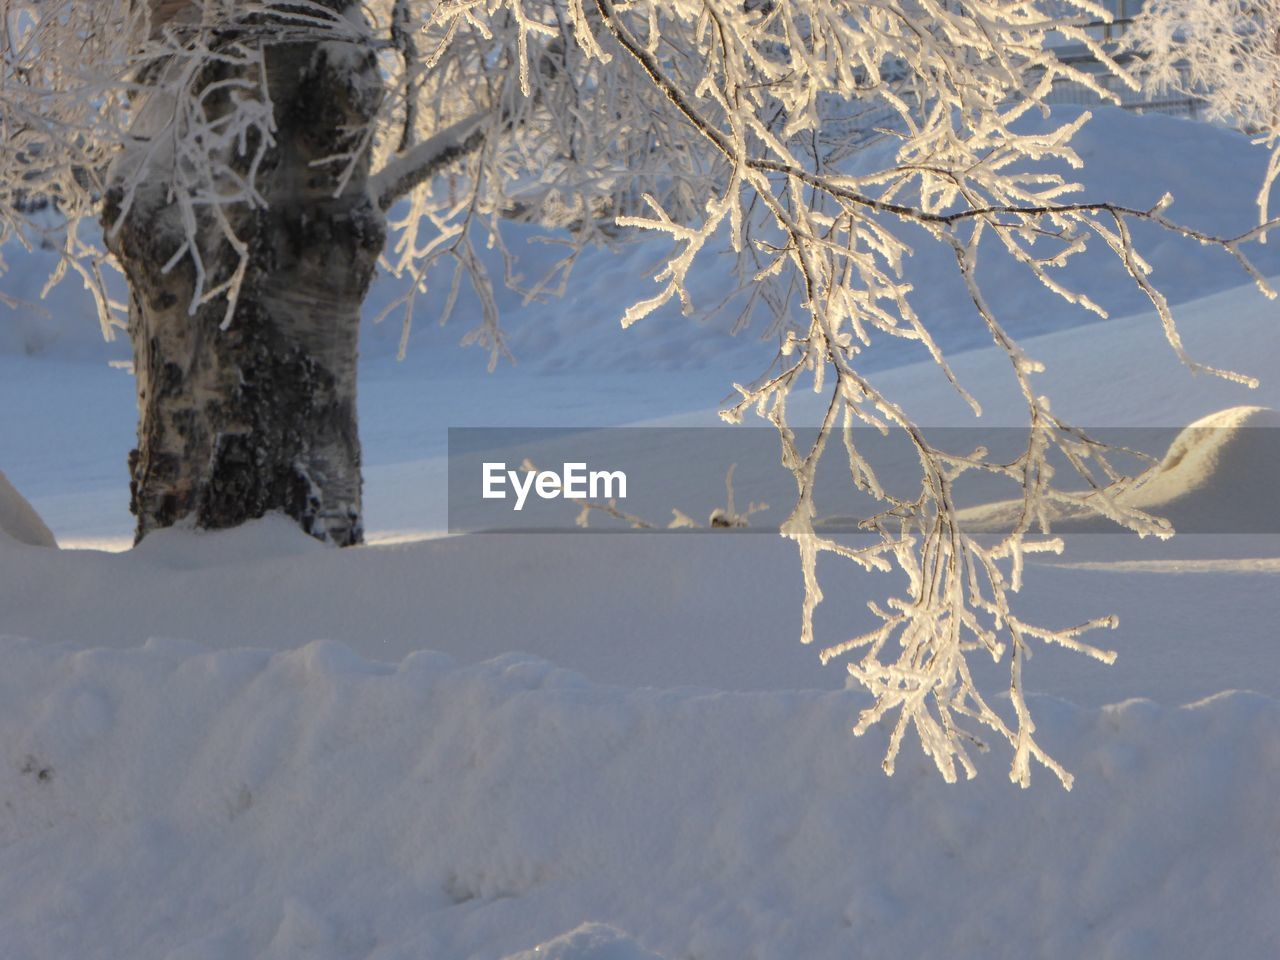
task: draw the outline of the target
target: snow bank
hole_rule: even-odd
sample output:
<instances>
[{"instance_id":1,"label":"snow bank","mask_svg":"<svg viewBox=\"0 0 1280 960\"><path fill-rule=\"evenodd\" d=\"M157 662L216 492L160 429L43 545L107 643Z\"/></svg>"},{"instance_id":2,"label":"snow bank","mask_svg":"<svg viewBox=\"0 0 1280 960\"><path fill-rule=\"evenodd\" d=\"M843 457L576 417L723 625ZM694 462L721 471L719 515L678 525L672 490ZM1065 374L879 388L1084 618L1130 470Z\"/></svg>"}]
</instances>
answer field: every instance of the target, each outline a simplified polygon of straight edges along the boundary
<instances>
[{"instance_id":1,"label":"snow bank","mask_svg":"<svg viewBox=\"0 0 1280 960\"><path fill-rule=\"evenodd\" d=\"M1280 485L1280 413L1263 407L1239 406L1206 415L1180 431L1158 463L1142 474L1132 488L1116 497L1117 502L1169 520L1176 531L1200 533L1276 533L1280 527L1280 507L1276 496ZM962 511L962 519L973 531L996 531L1009 529L1021 513L1021 500L1007 500ZM1109 520L1074 505L1056 507L1050 514L1055 532L1119 531L1121 527Z\"/></svg>"},{"instance_id":2,"label":"snow bank","mask_svg":"<svg viewBox=\"0 0 1280 960\"><path fill-rule=\"evenodd\" d=\"M438 958L557 957L576 960L703 957L844 960L852 956L946 956L956 958L1265 956L1280 952L1280 925L1264 904L1279 902L1280 702L1255 695L1223 695L1184 709L1139 701L1092 711L1045 699L1034 704L1041 739L1080 776L1070 795L1044 775L1024 794L1005 779L1006 756L987 758L978 781L949 787L911 750L891 780L880 773L881 732L857 741L848 732L861 701L854 692L733 694L606 687L536 659L512 655L469 667L423 652L392 665L366 660L337 644L319 641L293 651L210 650L171 641L125 650L76 650L11 639L0 642L0 785L0 954L28 958Z\"/></svg>"},{"instance_id":3,"label":"snow bank","mask_svg":"<svg viewBox=\"0 0 1280 960\"><path fill-rule=\"evenodd\" d=\"M1201 527L1233 530L1246 529L1250 523L1274 532L1280 491L1280 412L1260 407L1240 406L1211 414L1194 422L1179 434L1159 464L1147 473L1125 499L1135 507L1170 518L1176 528L1194 520Z\"/></svg>"},{"instance_id":4,"label":"snow bank","mask_svg":"<svg viewBox=\"0 0 1280 960\"><path fill-rule=\"evenodd\" d=\"M4 474L0 471L0 537L5 535L21 543L36 546L57 547L56 540L37 512L13 485Z\"/></svg>"}]
</instances>

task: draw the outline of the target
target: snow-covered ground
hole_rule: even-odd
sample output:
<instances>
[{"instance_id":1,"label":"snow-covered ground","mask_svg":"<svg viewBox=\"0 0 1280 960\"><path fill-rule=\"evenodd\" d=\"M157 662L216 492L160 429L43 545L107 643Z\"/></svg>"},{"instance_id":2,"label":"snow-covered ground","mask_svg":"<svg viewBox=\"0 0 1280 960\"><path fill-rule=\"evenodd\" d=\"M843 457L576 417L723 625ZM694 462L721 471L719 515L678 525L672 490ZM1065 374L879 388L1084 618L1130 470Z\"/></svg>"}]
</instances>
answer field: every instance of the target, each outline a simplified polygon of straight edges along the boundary
<instances>
[{"instance_id":1,"label":"snow-covered ground","mask_svg":"<svg viewBox=\"0 0 1280 960\"><path fill-rule=\"evenodd\" d=\"M921 957L1272 958L1280 947L1276 924L1280 703L1262 696L1233 692L1186 708L1139 701L1093 710L1043 698L1034 702L1043 733L1080 781L1070 794L1045 777L1025 794L1005 780L1003 757L984 763L977 782L948 788L920 756L907 757L892 780L878 772L882 735L856 741L847 732L859 698L846 692L784 691L737 693L601 685L535 658L512 654L471 667L427 651L387 665L323 640L286 652L204 648L168 640L122 651L6 641L0 691L4 744L0 937L7 957L160 958L503 958L591 922L609 924L663 958ZM604 960L635 957L616 945L533 956Z\"/></svg>"},{"instance_id":2,"label":"snow-covered ground","mask_svg":"<svg viewBox=\"0 0 1280 960\"><path fill-rule=\"evenodd\" d=\"M396 331L368 330L361 399L371 546L326 550L276 518L217 535L164 531L123 554L71 547L128 545L124 460L133 429L132 382L63 316L37 347L31 319L0 358L0 467L55 532L64 550L0 539L0 957L11 958L441 958L445 960L711 960L945 956L959 958L1271 958L1280 946L1280 536L1276 531L1278 462L1238 427L1270 423L1268 413L1219 415L1211 444L1191 449L1147 492L1165 505L1190 492L1220 531L1157 543L1101 532L1070 535L1066 557L1033 565L1019 603L1054 627L1115 611L1115 667L1054 650L1039 651L1025 672L1040 741L1078 777L1069 794L1042 770L1027 793L1008 783L1006 751L983 757L977 781L949 787L909 743L891 780L879 770L885 734L849 735L864 698L796 641L802 585L793 546L772 535L530 534L424 537L445 528L446 426L708 425L731 383L768 363L770 345L672 317L622 333L611 324L651 247L586 258L575 298L516 312L518 368L483 374L483 358L451 350L459 331L421 325L405 365L390 362ZM993 285L1048 371L1036 381L1064 417L1096 427L1181 427L1232 407L1280 408L1280 313L1202 250L1172 245L1152 253L1195 357L1262 378L1257 391L1188 373L1169 352L1156 320L1109 274L1090 282L1120 318L1091 326L993 265ZM1085 145L1112 148L1090 174L1129 201L1172 178L1186 219L1249 217L1258 158L1238 136L1183 121L1104 114ZM931 426L971 422L937 369L903 354L874 362L876 382ZM818 625L823 640L857 632L889 578L831 573ZM1017 422L1004 356L976 350L955 356L955 370L997 424ZM922 250L922 296L954 348L975 343L942 270ZM725 491L691 486L678 506L702 519ZM765 498L780 513L779 489L737 489L740 501Z\"/></svg>"}]
</instances>

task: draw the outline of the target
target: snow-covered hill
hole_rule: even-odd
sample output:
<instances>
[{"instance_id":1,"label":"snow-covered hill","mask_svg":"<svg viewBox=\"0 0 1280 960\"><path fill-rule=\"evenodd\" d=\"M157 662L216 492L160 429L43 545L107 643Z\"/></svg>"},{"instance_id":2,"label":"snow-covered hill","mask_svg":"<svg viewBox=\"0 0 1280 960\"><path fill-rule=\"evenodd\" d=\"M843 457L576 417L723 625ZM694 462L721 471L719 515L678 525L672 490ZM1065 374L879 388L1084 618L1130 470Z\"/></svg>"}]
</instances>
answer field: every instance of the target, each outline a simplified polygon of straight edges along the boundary
<instances>
[{"instance_id":1,"label":"snow-covered hill","mask_svg":"<svg viewBox=\"0 0 1280 960\"><path fill-rule=\"evenodd\" d=\"M659 311L623 334L617 324L626 306L653 293L653 280L667 249L662 242L651 240L584 253L563 298L547 297L530 302L498 283L497 298L510 344L522 372L579 376L641 374L657 371L755 373L761 357L769 359L761 324L737 337L729 336L732 310L707 321L686 318L675 308ZM1086 168L1058 171L1084 186L1079 199L1102 199L1141 208L1153 206L1167 189L1175 197L1169 216L1197 229L1231 235L1253 226L1256 187L1266 168L1267 154L1235 131L1179 118L1099 108L1074 141ZM51 251L27 251L13 244L5 248L0 292L28 306L13 310L0 305L0 355L66 360L128 359L127 341L103 344L90 298L72 273L42 302L40 292L57 261ZM482 349L456 349L477 310L464 288L453 322L442 328L435 323L434 296L421 297L405 365L390 374L401 333L397 314L378 326L372 321L404 292L401 282L381 274L366 303L362 355L366 370L381 375L480 376L488 360ZM990 342L956 274L953 255L920 235L906 269L915 287L911 302L947 351L984 346ZM1039 285L1024 283L1023 270L993 248L980 258L979 276L993 308L1014 335L1023 336L1098 321L1092 313L1066 307ZM1225 253L1208 254L1197 244L1139 224L1134 235L1163 292L1175 304L1239 285L1243 275ZM1097 244L1062 273L1065 283L1082 287L1115 317L1147 309L1148 303L1103 245ZM537 242L535 228L509 224L508 244L526 286L551 269L564 252L559 245ZM723 259L709 254L690 282L696 308L709 311L724 297ZM925 357L914 344L881 343L864 358L869 367L882 368ZM1280 273L1280 247L1254 251L1263 273ZM490 250L485 264L494 278L505 275L500 253ZM1055 107L1053 125L1078 114L1078 107ZM435 287L444 296L452 271L443 267ZM1048 128L1050 120L1027 119L1028 127Z\"/></svg>"}]
</instances>

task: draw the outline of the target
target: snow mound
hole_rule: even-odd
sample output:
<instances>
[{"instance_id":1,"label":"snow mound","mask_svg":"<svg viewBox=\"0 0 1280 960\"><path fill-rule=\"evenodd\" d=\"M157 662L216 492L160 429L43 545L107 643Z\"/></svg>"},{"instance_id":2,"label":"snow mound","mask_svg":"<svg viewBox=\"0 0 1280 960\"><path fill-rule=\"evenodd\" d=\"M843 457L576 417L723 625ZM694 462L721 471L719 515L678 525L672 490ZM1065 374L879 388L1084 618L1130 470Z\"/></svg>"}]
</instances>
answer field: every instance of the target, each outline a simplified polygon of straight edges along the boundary
<instances>
[{"instance_id":1,"label":"snow mound","mask_svg":"<svg viewBox=\"0 0 1280 960\"><path fill-rule=\"evenodd\" d=\"M1168 516L1177 525L1176 515L1237 527L1240 521L1261 517L1276 510L1277 483L1280 479L1280 412L1261 407L1241 406L1220 411L1195 421L1178 435L1163 458L1124 499L1131 505Z\"/></svg>"},{"instance_id":2,"label":"snow mound","mask_svg":"<svg viewBox=\"0 0 1280 960\"><path fill-rule=\"evenodd\" d=\"M18 542L34 546L58 547L54 536L34 508L19 492L2 472L0 472L0 533L6 534Z\"/></svg>"},{"instance_id":3,"label":"snow mound","mask_svg":"<svg viewBox=\"0 0 1280 960\"><path fill-rule=\"evenodd\" d=\"M1139 478L1132 488L1116 497L1118 503L1169 520L1178 533L1273 533L1280 530L1277 490L1280 485L1280 411L1254 406L1240 406L1222 410L1195 421L1176 436L1159 462ZM999 531L1009 529L1020 514L1022 500L1009 500L961 511L961 521L972 531ZM1118 525L1081 507L1065 506L1050 512L1055 532L1119 531Z\"/></svg>"},{"instance_id":4,"label":"snow mound","mask_svg":"<svg viewBox=\"0 0 1280 960\"><path fill-rule=\"evenodd\" d=\"M658 955L642 949L631 939L612 927L600 924L586 924L573 931L526 951L511 955L505 960L663 960Z\"/></svg>"},{"instance_id":5,"label":"snow mound","mask_svg":"<svg viewBox=\"0 0 1280 960\"><path fill-rule=\"evenodd\" d=\"M1033 705L1041 739L1079 777L1070 794L1044 775L1025 792L1008 782L999 750L980 758L977 781L945 785L924 756L905 753L892 779L879 769L888 731L854 739L848 730L865 701L852 691L725 693L604 686L535 658L512 656L466 667L423 651L394 664L370 660L330 641L278 653L156 640L124 651L0 639L0 955L37 960L72 957L242 958L651 960L655 957L845 959L856 956L1016 960L1028 957L1255 957L1280 955L1280 929L1260 904L1280 902L1274 839L1280 831L1280 700L1236 692L1178 708L1140 700L1095 710L1041 698Z\"/></svg>"},{"instance_id":6,"label":"snow mound","mask_svg":"<svg viewBox=\"0 0 1280 960\"><path fill-rule=\"evenodd\" d=\"M326 550L326 546L303 531L294 520L279 512L274 512L231 529L206 530L185 526L178 526L153 531L132 550L138 559L154 566L170 570L203 569L232 566L251 560L292 560Z\"/></svg>"}]
</instances>

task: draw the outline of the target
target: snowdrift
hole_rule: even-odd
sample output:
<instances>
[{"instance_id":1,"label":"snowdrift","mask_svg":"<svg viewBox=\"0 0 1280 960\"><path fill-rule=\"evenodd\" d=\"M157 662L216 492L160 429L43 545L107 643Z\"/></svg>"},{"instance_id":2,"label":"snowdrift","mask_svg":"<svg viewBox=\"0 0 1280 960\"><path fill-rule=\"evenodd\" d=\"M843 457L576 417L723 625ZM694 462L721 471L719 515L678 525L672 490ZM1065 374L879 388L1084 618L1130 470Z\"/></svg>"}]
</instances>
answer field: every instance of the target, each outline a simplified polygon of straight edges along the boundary
<instances>
[{"instance_id":1,"label":"snowdrift","mask_svg":"<svg viewBox=\"0 0 1280 960\"><path fill-rule=\"evenodd\" d=\"M1230 530L1246 528L1251 523L1272 532L1280 507L1280 412L1260 407L1235 407L1198 419L1177 437L1160 463L1141 478L1138 484L1124 499L1133 506L1168 517L1176 528L1196 525Z\"/></svg>"},{"instance_id":2,"label":"snowdrift","mask_svg":"<svg viewBox=\"0 0 1280 960\"><path fill-rule=\"evenodd\" d=\"M1175 530L1185 533L1276 533L1280 528L1280 413L1267 408L1243 406L1219 411L1195 421L1178 434L1158 463L1140 476L1130 489L1116 496L1116 503L1170 520ZM962 511L963 522L972 531L1003 531L1011 528L1020 513L1021 501L1011 500ZM1050 513L1054 532L1116 532L1124 529L1106 518L1074 506L1060 506Z\"/></svg>"},{"instance_id":3,"label":"snowdrift","mask_svg":"<svg viewBox=\"0 0 1280 960\"><path fill-rule=\"evenodd\" d=\"M1280 928L1267 904L1280 902L1276 839L1280 834L1280 702L1255 695L1228 694L1182 709L1139 701L1093 711L1042 698L1034 704L1041 737L1079 776L1076 792L1066 794L1046 774L1026 794L1007 782L1005 756L988 757L976 782L947 787L924 759L908 751L892 780L880 774L881 734L857 740L847 732L862 701L852 692L717 693L608 687L533 658L511 655L468 667L424 651L393 665L364 659L341 645L318 641L293 651L221 650L159 639L128 650L72 649L12 639L0 643L1 780L6 802L0 809L0 952L22 958L391 958L622 960L689 957L842 960L855 956L974 958L1271 956L1280 950Z\"/></svg>"},{"instance_id":4,"label":"snowdrift","mask_svg":"<svg viewBox=\"0 0 1280 960\"><path fill-rule=\"evenodd\" d=\"M21 543L35 546L56 547L57 543L53 535L36 511L7 478L4 473L0 471L0 539L6 536Z\"/></svg>"}]
</instances>

